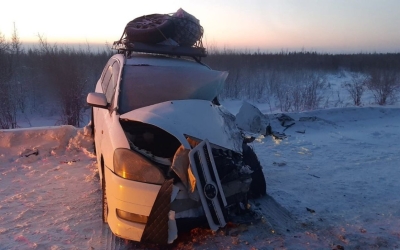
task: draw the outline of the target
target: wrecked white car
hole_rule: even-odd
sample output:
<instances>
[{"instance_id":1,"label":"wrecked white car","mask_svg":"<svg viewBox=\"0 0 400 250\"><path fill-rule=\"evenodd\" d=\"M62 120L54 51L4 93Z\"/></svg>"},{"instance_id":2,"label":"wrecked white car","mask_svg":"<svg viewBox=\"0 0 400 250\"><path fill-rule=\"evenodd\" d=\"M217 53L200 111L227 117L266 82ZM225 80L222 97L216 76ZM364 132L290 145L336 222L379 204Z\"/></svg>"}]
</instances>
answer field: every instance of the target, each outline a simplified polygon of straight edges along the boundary
<instances>
[{"instance_id":1,"label":"wrecked white car","mask_svg":"<svg viewBox=\"0 0 400 250\"><path fill-rule=\"evenodd\" d=\"M109 224L112 232L119 237L141 242L170 243L176 239L179 230L197 225L206 221L212 231L225 226L228 221L245 212L250 191L257 195L265 193L265 181L257 158L235 125L235 117L220 106L217 99L228 73L214 70L196 60L188 60L169 56L139 53L141 46L134 49L120 50L118 54L111 57L106 65L93 93L88 94L87 101L93 108L92 124L94 133L95 149L102 189L103 221ZM154 46L155 50L160 49L158 54L182 53L179 55L202 56L202 52L197 50L170 51ZM252 187L252 178L262 176L261 186Z\"/></svg>"}]
</instances>

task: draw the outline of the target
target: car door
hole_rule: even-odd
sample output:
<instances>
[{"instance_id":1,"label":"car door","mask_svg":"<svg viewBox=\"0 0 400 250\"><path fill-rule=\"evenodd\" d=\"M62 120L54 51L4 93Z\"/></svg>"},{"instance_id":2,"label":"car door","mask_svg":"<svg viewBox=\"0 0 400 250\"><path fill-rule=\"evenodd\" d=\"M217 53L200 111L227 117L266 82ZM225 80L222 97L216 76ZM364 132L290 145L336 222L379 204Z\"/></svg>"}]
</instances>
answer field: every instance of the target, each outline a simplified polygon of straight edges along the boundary
<instances>
[{"instance_id":1,"label":"car door","mask_svg":"<svg viewBox=\"0 0 400 250\"><path fill-rule=\"evenodd\" d=\"M100 150L98 150L103 157L105 165L109 167L111 166L112 157L113 151L112 145L110 141L110 137L112 136L112 123L116 120L112 117L115 116L115 110L116 104L115 99L115 91L119 82L120 77L120 73L121 63L119 59L113 56L108 62L103 72L102 76L100 80L101 91L105 94L107 101L109 105L108 109L94 108L96 109L95 124L97 132L95 133L96 147L100 147Z\"/></svg>"}]
</instances>

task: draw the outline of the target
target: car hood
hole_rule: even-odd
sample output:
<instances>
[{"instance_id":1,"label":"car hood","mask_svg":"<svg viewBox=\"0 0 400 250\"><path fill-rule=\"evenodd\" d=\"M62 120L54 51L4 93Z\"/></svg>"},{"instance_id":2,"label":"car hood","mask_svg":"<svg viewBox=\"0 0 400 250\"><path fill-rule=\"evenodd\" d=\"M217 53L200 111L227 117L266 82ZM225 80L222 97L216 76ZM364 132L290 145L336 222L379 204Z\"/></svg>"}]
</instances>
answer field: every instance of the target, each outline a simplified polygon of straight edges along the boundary
<instances>
[{"instance_id":1,"label":"car hood","mask_svg":"<svg viewBox=\"0 0 400 250\"><path fill-rule=\"evenodd\" d=\"M211 143L241 153L242 149L242 137L235 123L234 116L221 106L213 105L211 102L202 100L179 100L175 101L169 101L133 110L124 114L120 115L120 119L124 119L146 123L156 126L168 132L179 140L185 148L191 149L185 136L190 136L202 140L207 139Z\"/></svg>"}]
</instances>

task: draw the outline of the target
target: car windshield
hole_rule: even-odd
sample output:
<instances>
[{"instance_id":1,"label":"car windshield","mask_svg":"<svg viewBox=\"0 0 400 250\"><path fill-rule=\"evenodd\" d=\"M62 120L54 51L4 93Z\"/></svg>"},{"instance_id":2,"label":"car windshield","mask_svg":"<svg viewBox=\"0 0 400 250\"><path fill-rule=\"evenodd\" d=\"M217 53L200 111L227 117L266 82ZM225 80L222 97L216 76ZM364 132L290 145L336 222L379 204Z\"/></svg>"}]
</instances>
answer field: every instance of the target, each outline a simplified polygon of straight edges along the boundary
<instances>
[{"instance_id":1,"label":"car windshield","mask_svg":"<svg viewBox=\"0 0 400 250\"><path fill-rule=\"evenodd\" d=\"M123 71L119 97L119 113L123 114L135 109L171 100L199 99L212 101L222 90L223 84L228 74L229 73L212 70L200 64L195 67L186 67L179 65L163 66L156 66L145 64L139 64L137 65L125 65Z\"/></svg>"}]
</instances>

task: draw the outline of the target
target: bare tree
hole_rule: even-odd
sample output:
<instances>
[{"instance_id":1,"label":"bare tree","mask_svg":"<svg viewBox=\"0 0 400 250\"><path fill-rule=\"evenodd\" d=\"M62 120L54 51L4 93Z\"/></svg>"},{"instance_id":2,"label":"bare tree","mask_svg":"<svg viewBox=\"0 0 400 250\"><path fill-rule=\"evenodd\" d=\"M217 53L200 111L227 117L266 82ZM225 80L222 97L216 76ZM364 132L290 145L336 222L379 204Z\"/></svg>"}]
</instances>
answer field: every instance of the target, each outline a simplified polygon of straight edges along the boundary
<instances>
[{"instance_id":1,"label":"bare tree","mask_svg":"<svg viewBox=\"0 0 400 250\"><path fill-rule=\"evenodd\" d=\"M278 83L275 87L274 94L278 102L278 103L274 105L279 107L281 111L285 111L286 112L290 110L292 106L291 85L290 87L291 83L289 79L284 80L282 75L281 77L277 78Z\"/></svg>"},{"instance_id":2,"label":"bare tree","mask_svg":"<svg viewBox=\"0 0 400 250\"><path fill-rule=\"evenodd\" d=\"M274 94L278 101L278 106L281 111L295 111L312 110L318 108L322 100L323 94L325 87L325 80L320 74L306 70L301 70L299 71L282 71L281 82L276 87Z\"/></svg>"},{"instance_id":3,"label":"bare tree","mask_svg":"<svg viewBox=\"0 0 400 250\"><path fill-rule=\"evenodd\" d=\"M361 105L361 98L365 90L367 84L369 80L369 77L364 74L358 73L354 73L353 72L351 81L345 82L342 86L346 89L353 101L354 105L359 106Z\"/></svg>"},{"instance_id":4,"label":"bare tree","mask_svg":"<svg viewBox=\"0 0 400 250\"><path fill-rule=\"evenodd\" d=\"M19 67L19 61L18 61L21 50L21 43L20 43L16 28L14 23L14 31L12 35L11 43L6 41L5 36L0 33L0 94L1 98L0 107L0 127L4 129L17 127L17 120L18 94L18 87L15 80L15 72L17 67Z\"/></svg>"},{"instance_id":5,"label":"bare tree","mask_svg":"<svg viewBox=\"0 0 400 250\"><path fill-rule=\"evenodd\" d=\"M387 69L383 70L382 69L378 70L370 70L370 77L368 82L367 87L373 92L375 100L379 105L384 105L394 103L397 99L397 94L400 90L400 80L399 75L396 70L391 70Z\"/></svg>"},{"instance_id":6,"label":"bare tree","mask_svg":"<svg viewBox=\"0 0 400 250\"><path fill-rule=\"evenodd\" d=\"M39 35L40 50L43 58L43 68L53 85L53 87L60 102L61 114L59 124L66 124L76 126L80 126L82 119L85 105L85 89L88 87L86 74L87 68L90 64L90 59L84 51L67 48L60 48L55 45L49 45L43 37Z\"/></svg>"},{"instance_id":7,"label":"bare tree","mask_svg":"<svg viewBox=\"0 0 400 250\"><path fill-rule=\"evenodd\" d=\"M13 65L12 67L14 72L12 79L12 87L13 99L15 103L13 105L16 110L19 109L22 113L25 111L26 101L27 92L25 88L25 84L23 81L21 58L22 52L23 54L22 44L18 35L17 28L14 22L13 32L11 38L11 43L10 45L12 53L12 61Z\"/></svg>"},{"instance_id":8,"label":"bare tree","mask_svg":"<svg viewBox=\"0 0 400 250\"><path fill-rule=\"evenodd\" d=\"M12 74L12 70L10 62L11 61L9 52L7 44L3 35L2 37L0 33L0 128L5 129L12 128L16 128L16 120L12 109L11 102L11 93L10 82Z\"/></svg>"}]
</instances>

